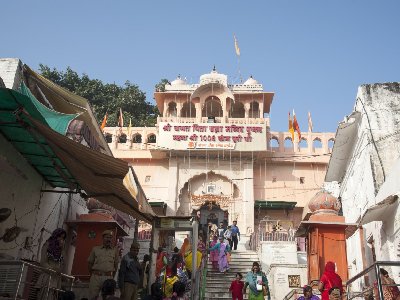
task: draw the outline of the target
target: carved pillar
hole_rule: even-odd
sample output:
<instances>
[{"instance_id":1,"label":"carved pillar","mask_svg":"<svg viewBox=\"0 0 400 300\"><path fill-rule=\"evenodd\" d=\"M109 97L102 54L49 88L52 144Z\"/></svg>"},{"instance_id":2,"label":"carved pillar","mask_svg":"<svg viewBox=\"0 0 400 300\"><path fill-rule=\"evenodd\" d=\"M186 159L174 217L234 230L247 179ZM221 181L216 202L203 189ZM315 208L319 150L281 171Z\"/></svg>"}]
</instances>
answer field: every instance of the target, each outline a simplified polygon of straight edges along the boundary
<instances>
[{"instance_id":1,"label":"carved pillar","mask_svg":"<svg viewBox=\"0 0 400 300\"><path fill-rule=\"evenodd\" d=\"M177 109L177 117L180 118L181 116L181 112L183 105L181 102L179 102L176 104L177 106L176 105Z\"/></svg>"},{"instance_id":2,"label":"carved pillar","mask_svg":"<svg viewBox=\"0 0 400 300\"><path fill-rule=\"evenodd\" d=\"M200 122L202 114L201 107L201 103L195 103L196 112L196 116L197 122Z\"/></svg>"},{"instance_id":3,"label":"carved pillar","mask_svg":"<svg viewBox=\"0 0 400 300\"><path fill-rule=\"evenodd\" d=\"M226 97L224 97L222 102L223 118L222 123L226 123L227 117L227 102L228 98Z\"/></svg>"},{"instance_id":4,"label":"carved pillar","mask_svg":"<svg viewBox=\"0 0 400 300\"><path fill-rule=\"evenodd\" d=\"M168 116L168 103L165 99L164 101L164 105L163 116L164 118Z\"/></svg>"},{"instance_id":5,"label":"carved pillar","mask_svg":"<svg viewBox=\"0 0 400 300\"><path fill-rule=\"evenodd\" d=\"M245 103L244 105L245 113L245 117L246 119L249 118L250 104L251 103Z\"/></svg>"},{"instance_id":6,"label":"carved pillar","mask_svg":"<svg viewBox=\"0 0 400 300\"><path fill-rule=\"evenodd\" d=\"M264 118L264 102L262 99L259 104L259 116L260 118Z\"/></svg>"}]
</instances>

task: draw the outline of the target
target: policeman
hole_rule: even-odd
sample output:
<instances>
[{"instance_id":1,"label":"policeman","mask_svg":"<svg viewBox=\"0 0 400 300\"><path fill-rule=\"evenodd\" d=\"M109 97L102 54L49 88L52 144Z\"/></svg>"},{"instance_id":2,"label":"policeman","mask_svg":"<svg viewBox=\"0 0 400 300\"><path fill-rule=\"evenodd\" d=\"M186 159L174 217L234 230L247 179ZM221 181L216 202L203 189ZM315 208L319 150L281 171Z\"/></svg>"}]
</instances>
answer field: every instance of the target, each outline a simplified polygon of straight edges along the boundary
<instances>
[{"instance_id":1,"label":"policeman","mask_svg":"<svg viewBox=\"0 0 400 300\"><path fill-rule=\"evenodd\" d=\"M105 230L102 235L103 241L103 245L93 247L88 259L88 267L90 275L91 275L89 285L89 295L90 299L97 297L102 287L103 283L106 279L111 279L113 278L118 267L119 257L117 248L112 246L113 234L112 230Z\"/></svg>"}]
</instances>

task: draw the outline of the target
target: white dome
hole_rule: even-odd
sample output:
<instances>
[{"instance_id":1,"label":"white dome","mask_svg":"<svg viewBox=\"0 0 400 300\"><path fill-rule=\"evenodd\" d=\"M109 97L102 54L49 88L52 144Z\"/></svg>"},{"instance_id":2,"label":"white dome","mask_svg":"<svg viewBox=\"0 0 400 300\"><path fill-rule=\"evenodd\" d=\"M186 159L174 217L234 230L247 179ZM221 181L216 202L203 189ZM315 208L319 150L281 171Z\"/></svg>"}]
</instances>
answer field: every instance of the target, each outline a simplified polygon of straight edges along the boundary
<instances>
[{"instance_id":1,"label":"white dome","mask_svg":"<svg viewBox=\"0 0 400 300\"><path fill-rule=\"evenodd\" d=\"M244 83L244 85L254 85L259 84L257 80L255 80L251 75Z\"/></svg>"},{"instance_id":2,"label":"white dome","mask_svg":"<svg viewBox=\"0 0 400 300\"><path fill-rule=\"evenodd\" d=\"M174 85L186 85L186 81L181 78L179 74L178 77L174 80L171 83L172 87Z\"/></svg>"}]
</instances>

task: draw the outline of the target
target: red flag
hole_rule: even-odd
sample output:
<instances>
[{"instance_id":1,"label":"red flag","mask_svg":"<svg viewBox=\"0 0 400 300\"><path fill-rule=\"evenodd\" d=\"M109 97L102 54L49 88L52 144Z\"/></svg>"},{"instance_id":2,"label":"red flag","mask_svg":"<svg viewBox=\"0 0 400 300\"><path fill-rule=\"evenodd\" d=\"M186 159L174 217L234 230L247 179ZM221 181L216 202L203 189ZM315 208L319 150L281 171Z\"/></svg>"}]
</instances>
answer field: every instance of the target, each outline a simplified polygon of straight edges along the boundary
<instances>
[{"instance_id":1,"label":"red flag","mask_svg":"<svg viewBox=\"0 0 400 300\"><path fill-rule=\"evenodd\" d=\"M104 117L100 127L102 131L106 126L108 117L108 114L107 111Z\"/></svg>"},{"instance_id":2,"label":"red flag","mask_svg":"<svg viewBox=\"0 0 400 300\"><path fill-rule=\"evenodd\" d=\"M118 125L121 129L124 125L124 123L122 110L120 107L120 110L118 122Z\"/></svg>"},{"instance_id":3,"label":"red flag","mask_svg":"<svg viewBox=\"0 0 400 300\"><path fill-rule=\"evenodd\" d=\"M292 138L292 142L294 142L294 133L293 122L290 115L290 111L289 113L289 131L291 134Z\"/></svg>"},{"instance_id":4,"label":"red flag","mask_svg":"<svg viewBox=\"0 0 400 300\"><path fill-rule=\"evenodd\" d=\"M301 136L301 132L296 118L294 110L293 111L293 126L294 130L298 133L299 140L300 142Z\"/></svg>"}]
</instances>

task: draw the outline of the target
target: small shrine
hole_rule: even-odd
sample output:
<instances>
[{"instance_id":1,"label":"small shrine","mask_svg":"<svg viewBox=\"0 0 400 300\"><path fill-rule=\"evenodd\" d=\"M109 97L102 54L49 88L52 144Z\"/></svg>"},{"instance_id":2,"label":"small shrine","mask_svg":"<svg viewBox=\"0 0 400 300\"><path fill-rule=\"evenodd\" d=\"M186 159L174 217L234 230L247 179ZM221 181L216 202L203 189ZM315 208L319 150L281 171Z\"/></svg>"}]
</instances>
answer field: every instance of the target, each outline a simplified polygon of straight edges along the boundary
<instances>
[{"instance_id":1,"label":"small shrine","mask_svg":"<svg viewBox=\"0 0 400 300\"><path fill-rule=\"evenodd\" d=\"M308 206L311 212L305 218L301 223L297 231L296 236L307 238L308 282L318 281L324 270L326 262L331 261L336 263L337 272L341 277L344 282L348 280L348 269L346 247L346 239L352 235L357 228L357 224L349 224L345 222L345 217L338 214L341 206L340 201L334 196L326 190L321 190L311 199Z\"/></svg>"},{"instance_id":2,"label":"small shrine","mask_svg":"<svg viewBox=\"0 0 400 300\"><path fill-rule=\"evenodd\" d=\"M106 230L111 230L113 233L113 245L116 246L120 238L129 235L120 224L116 220L113 216L112 209L93 198L89 198L87 202L88 214L81 214L78 219L74 221L65 222L70 226L75 228L76 233L76 237L74 242L75 246L75 252L71 274L83 281L88 281L89 277L89 273L87 265L87 259L91 251L94 246L102 245L102 233Z\"/></svg>"}]
</instances>

